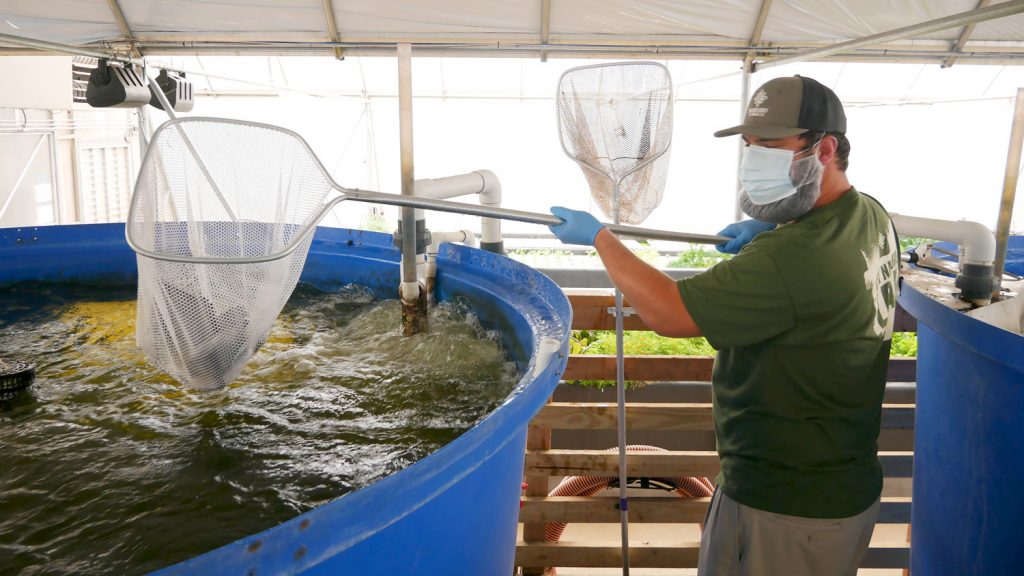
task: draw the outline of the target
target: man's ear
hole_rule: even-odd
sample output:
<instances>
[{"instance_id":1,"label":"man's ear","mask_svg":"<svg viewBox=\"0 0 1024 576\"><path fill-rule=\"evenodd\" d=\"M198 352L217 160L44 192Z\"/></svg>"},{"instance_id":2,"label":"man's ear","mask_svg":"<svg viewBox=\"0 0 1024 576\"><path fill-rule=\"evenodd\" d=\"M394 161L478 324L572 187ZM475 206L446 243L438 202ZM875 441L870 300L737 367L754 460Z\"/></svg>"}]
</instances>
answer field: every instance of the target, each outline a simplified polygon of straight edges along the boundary
<instances>
[{"instance_id":1,"label":"man's ear","mask_svg":"<svg viewBox=\"0 0 1024 576\"><path fill-rule=\"evenodd\" d=\"M837 139L831 135L825 135L818 144L818 156L823 165L828 165L835 159L838 146Z\"/></svg>"}]
</instances>

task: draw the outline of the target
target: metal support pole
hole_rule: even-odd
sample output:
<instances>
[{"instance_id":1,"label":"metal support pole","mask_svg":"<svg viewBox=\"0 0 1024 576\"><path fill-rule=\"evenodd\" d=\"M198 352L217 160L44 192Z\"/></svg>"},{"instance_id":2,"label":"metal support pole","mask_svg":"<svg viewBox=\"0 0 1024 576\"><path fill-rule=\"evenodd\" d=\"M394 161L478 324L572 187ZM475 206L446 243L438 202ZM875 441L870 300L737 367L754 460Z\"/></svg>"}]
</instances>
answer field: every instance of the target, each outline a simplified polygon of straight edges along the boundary
<instances>
[{"instance_id":1,"label":"metal support pole","mask_svg":"<svg viewBox=\"0 0 1024 576\"><path fill-rule=\"evenodd\" d=\"M749 98L751 75L751 67L749 63L745 63L743 68L741 80L740 109L740 123L744 122L746 109ZM738 141L737 172L736 193L734 196L734 221L738 222L743 219L743 213L740 206L739 198L739 194L741 187L738 180L739 169L742 162L745 145L744 141L741 137Z\"/></svg>"},{"instance_id":2,"label":"metal support pole","mask_svg":"<svg viewBox=\"0 0 1024 576\"><path fill-rule=\"evenodd\" d=\"M411 207L403 207L401 211L401 276L400 295L402 303L402 319L403 333L408 336L425 331L427 327L426 304L426 292L420 288L417 278L417 242L415 209ZM400 153L401 159L401 196L406 197L414 197L414 171L411 60L411 43L398 44Z\"/></svg>"},{"instance_id":3,"label":"metal support pole","mask_svg":"<svg viewBox=\"0 0 1024 576\"><path fill-rule=\"evenodd\" d=\"M41 50L85 56L90 57L114 60L142 65L143 61L138 58L131 58L109 52L81 48L63 44L0 33L0 43L8 44Z\"/></svg>"},{"instance_id":4,"label":"metal support pole","mask_svg":"<svg viewBox=\"0 0 1024 576\"><path fill-rule=\"evenodd\" d=\"M541 0L541 9L542 15L540 41L542 46L546 46L549 44L550 36L550 18L551 0ZM548 52L546 49L542 49L540 59L541 62L547 62L548 56Z\"/></svg>"},{"instance_id":5,"label":"metal support pole","mask_svg":"<svg viewBox=\"0 0 1024 576\"><path fill-rule=\"evenodd\" d=\"M1015 109L1004 176L1004 182L996 230L996 249L993 273L997 280L996 289L993 295L993 301L998 299L1001 280L1004 269L1010 229L1021 161L1022 151L1024 144L1024 88L1018 88L1015 101Z\"/></svg>"},{"instance_id":6,"label":"metal support pole","mask_svg":"<svg viewBox=\"0 0 1024 576\"><path fill-rule=\"evenodd\" d=\"M54 205L53 212L55 216L55 224L59 225L63 224L62 204L61 193L61 184L58 171L57 162L57 142L56 127L53 132L47 135L50 156L51 192ZM54 118L53 111L51 111L51 119Z\"/></svg>"}]
</instances>

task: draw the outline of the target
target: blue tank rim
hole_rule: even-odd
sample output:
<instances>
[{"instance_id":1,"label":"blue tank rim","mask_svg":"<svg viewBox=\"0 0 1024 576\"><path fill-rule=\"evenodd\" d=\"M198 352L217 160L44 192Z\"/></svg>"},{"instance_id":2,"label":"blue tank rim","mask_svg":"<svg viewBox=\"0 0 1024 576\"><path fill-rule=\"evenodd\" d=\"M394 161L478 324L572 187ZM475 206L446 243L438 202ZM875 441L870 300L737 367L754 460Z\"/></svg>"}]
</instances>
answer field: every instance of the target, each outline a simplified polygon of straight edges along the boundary
<instances>
[{"instance_id":1,"label":"blue tank rim","mask_svg":"<svg viewBox=\"0 0 1024 576\"><path fill-rule=\"evenodd\" d=\"M1019 335L989 324L948 307L927 296L906 282L901 282L901 292L898 298L899 304L916 319L943 337L982 357L1017 371L1024 371L1024 336Z\"/></svg>"},{"instance_id":2,"label":"blue tank rim","mask_svg":"<svg viewBox=\"0 0 1024 576\"><path fill-rule=\"evenodd\" d=\"M439 256L439 265L472 270L485 291L508 289L528 274L532 281L529 287L517 286L531 292L530 302L540 303L552 321L530 324L532 346L529 362L515 387L501 404L455 440L431 454L394 474L264 530L155 572L164 574L217 573L217 568L239 567L239 563L286 566L289 573L313 569L323 560L356 545L425 505L432 497L445 492L517 438L521 428L524 441L526 424L545 405L567 364L572 311L562 290L542 273L497 254L461 246L447 246ZM65 281L83 278L100 283L135 282L136 256L126 244L123 223L0 228L0 260L6 263L0 271L0 287L27 280ZM397 263L398 257L389 234L327 228L318 230L313 240L360 250L367 261ZM346 523L343 530L332 529L327 536L333 544L319 555L311 553L297 562L293 555L297 535L315 539L320 527L339 517L350 519L354 511L364 511L358 522ZM543 338L555 338L560 344L546 369L536 372L536 352ZM76 252L97 260L91 268ZM460 472L455 477L444 473L452 467ZM416 507L405 506L411 498L420 502ZM46 255L55 257L54 262L43 261Z\"/></svg>"}]
</instances>

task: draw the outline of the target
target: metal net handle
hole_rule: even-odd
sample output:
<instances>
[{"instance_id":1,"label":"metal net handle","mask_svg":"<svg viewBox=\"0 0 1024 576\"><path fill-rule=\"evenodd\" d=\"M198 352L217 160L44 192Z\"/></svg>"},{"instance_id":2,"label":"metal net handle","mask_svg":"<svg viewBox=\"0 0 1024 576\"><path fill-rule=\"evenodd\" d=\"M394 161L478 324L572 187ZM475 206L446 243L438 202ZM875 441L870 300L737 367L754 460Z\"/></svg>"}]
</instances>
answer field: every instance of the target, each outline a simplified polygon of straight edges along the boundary
<instances>
[{"instance_id":1,"label":"metal net handle","mask_svg":"<svg viewBox=\"0 0 1024 576\"><path fill-rule=\"evenodd\" d=\"M273 261L291 254L315 228L322 218L341 201L347 200L432 210L551 226L560 224L564 221L554 215L476 205L443 200L405 196L380 192L343 188L334 184L335 188L343 193L327 202L316 216L293 239L287 248L277 253L258 257L236 257L230 258L183 256L158 253L139 246L133 239L131 234L127 234L128 245L137 253L158 260L202 264L249 264ZM608 229L616 235L651 240L659 240L705 244L718 244L731 240L723 236L677 232L615 224L607 224Z\"/></svg>"}]
</instances>

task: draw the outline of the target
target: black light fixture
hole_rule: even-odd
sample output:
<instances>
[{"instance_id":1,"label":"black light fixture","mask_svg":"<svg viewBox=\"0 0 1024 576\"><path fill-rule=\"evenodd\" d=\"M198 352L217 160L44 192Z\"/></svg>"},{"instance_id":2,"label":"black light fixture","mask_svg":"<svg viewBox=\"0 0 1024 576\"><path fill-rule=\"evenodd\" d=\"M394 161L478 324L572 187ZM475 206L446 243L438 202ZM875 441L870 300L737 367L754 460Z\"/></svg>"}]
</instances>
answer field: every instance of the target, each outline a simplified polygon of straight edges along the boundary
<instances>
[{"instance_id":1,"label":"black light fixture","mask_svg":"<svg viewBox=\"0 0 1024 576\"><path fill-rule=\"evenodd\" d=\"M111 63L106 59L99 59L97 68L90 73L86 93L86 100L89 105L95 107L138 107L143 106L150 101L150 91L143 75L139 73L132 64L123 64Z\"/></svg>"},{"instance_id":2,"label":"black light fixture","mask_svg":"<svg viewBox=\"0 0 1024 576\"><path fill-rule=\"evenodd\" d=\"M174 112L188 112L192 110L194 103L192 83L185 78L185 72L174 73L167 70L161 70L155 81L156 85L161 89ZM149 100L149 104L159 109L164 110L162 105L154 92Z\"/></svg>"}]
</instances>

